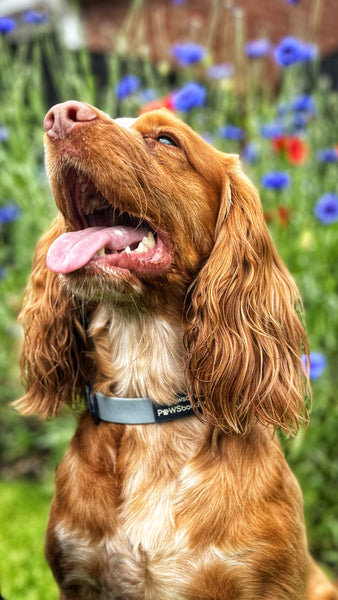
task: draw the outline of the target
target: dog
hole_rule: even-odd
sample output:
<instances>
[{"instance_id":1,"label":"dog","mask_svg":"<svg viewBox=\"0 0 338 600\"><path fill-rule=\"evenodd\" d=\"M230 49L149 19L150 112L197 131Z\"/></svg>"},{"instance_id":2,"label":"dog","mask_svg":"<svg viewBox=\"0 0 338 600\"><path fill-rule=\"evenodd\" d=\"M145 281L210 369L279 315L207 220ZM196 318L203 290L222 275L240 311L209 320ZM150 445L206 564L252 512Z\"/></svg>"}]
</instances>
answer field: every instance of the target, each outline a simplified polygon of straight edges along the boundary
<instances>
[{"instance_id":1,"label":"dog","mask_svg":"<svg viewBox=\"0 0 338 600\"><path fill-rule=\"evenodd\" d=\"M305 398L309 384L300 358L307 350L306 334L298 316L301 303L295 283L280 258L269 235L257 190L242 172L238 157L217 151L168 109L155 110L133 119L113 119L96 108L74 100L52 106L44 119L46 167L59 215L38 244L21 314L25 332L21 365L27 394L15 404L22 413L54 418L64 403L79 411L78 428L56 473L56 487L46 535L45 553L63 600L338 600L337 592L308 554L300 489L282 454L275 430L280 429L291 435L308 420Z\"/></svg>"}]
</instances>

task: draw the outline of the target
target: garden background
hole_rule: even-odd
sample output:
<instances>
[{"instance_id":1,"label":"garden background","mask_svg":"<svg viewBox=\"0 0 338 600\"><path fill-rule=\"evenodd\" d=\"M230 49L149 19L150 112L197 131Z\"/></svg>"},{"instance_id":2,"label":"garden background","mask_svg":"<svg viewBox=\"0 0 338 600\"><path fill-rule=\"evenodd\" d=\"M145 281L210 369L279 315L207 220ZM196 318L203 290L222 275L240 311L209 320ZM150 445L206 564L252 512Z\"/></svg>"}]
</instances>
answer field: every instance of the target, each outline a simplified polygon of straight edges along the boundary
<instances>
[{"instance_id":1,"label":"garden background","mask_svg":"<svg viewBox=\"0 0 338 600\"><path fill-rule=\"evenodd\" d=\"M58 36L47 12L29 11L14 17L0 17L0 375L1 392L0 413L0 589L7 600L57 600L56 588L43 557L43 538L53 487L53 473L75 428L75 418L67 410L56 420L43 424L33 418L25 419L17 415L8 405L22 394L18 361L23 334L17 320L36 242L56 212L44 170L42 121L51 101L76 99L94 104L113 116L134 116L153 107L164 106L174 111L211 143L223 151L241 154L244 169L260 191L267 222L279 252L296 280L304 301L310 346L310 376L313 392L312 418L309 426L293 440L283 440L286 456L302 487L311 551L332 577L338 577L338 459L337 444L338 404L337 400L338 378L337 343L338 335L338 93L331 80L320 74L321 55L315 41L299 36L295 17L293 30L274 44L266 37L246 40L242 14L233 3L210 2L210 13L202 41L188 31L186 38L166 48L167 59L153 62L146 27L140 27L147 7L139 0L131 3L131 9L116 35L113 52L105 55L105 78L96 72L92 56L85 46L71 50ZM235 24L231 47L218 37L217 53L213 53L212 43L215 25L221 16L229 29L230 18ZM189 7L189 0L170 2L178 20L183 6ZM275 0L288 4L288 11L295 11L302 0ZM31 28L31 34L15 38L15 30ZM320 3L316 0L310 5L317 11ZM158 30L158 41L164 45Z\"/></svg>"}]
</instances>

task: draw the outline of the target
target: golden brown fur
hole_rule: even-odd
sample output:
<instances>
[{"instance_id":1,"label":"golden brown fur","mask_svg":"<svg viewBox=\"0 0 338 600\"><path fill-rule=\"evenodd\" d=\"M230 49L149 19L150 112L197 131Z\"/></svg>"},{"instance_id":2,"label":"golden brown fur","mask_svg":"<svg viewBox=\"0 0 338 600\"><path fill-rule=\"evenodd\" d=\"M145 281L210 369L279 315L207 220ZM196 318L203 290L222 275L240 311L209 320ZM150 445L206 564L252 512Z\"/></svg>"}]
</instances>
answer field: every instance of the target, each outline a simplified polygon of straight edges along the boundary
<instances>
[{"instance_id":1,"label":"golden brown fur","mask_svg":"<svg viewBox=\"0 0 338 600\"><path fill-rule=\"evenodd\" d=\"M159 425L120 425L101 422L97 426L84 409L76 433L56 475L56 489L46 539L46 554L64 600L224 600L335 600L338 595L308 556L300 490L280 451L274 427L293 433L308 418L304 399L307 383L301 368L301 354L307 350L306 337L296 309L301 306L296 286L277 254L266 227L257 191L241 171L237 157L219 153L167 110L155 111L132 121L114 121L97 109L73 101L54 107L45 118L46 162L54 198L61 214L39 243L21 317L26 329L22 366L27 392L17 405L24 414L55 415L62 403L74 404L83 401L85 383L91 381L95 390L124 397L147 396L160 403L172 404L175 393L187 391L198 415ZM157 236L163 239L166 263L143 273L142 268L114 269L95 257L87 264L60 276L45 266L48 249L61 233L79 229L76 205L85 201L69 191L69 172L84 173L101 194L85 199L97 208L110 205L150 225ZM200 400L202 415L196 409L196 400Z\"/></svg>"}]
</instances>

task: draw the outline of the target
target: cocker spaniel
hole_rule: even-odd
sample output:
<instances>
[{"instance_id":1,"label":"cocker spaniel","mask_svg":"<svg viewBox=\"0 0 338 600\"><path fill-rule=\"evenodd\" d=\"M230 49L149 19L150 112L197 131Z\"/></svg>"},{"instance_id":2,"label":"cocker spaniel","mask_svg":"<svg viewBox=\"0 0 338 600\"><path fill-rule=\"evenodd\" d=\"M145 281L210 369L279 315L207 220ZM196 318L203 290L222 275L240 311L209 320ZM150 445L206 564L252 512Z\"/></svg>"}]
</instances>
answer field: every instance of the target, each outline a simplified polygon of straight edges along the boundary
<instances>
[{"instance_id":1,"label":"cocker spaniel","mask_svg":"<svg viewBox=\"0 0 338 600\"><path fill-rule=\"evenodd\" d=\"M133 119L113 119L94 107L73 100L54 106L44 118L46 166L59 215L38 244L21 316L26 328L22 364L26 395L16 404L23 414L39 413L42 418L55 416L63 402L76 407L80 414L77 430L56 473L56 488L46 536L46 555L64 600L335 600L338 594L308 555L300 490L281 453L275 428L293 433L308 418L304 398L307 383L300 358L307 348L306 336L297 311L300 302L296 285L279 257L268 233L257 191L241 171L238 157L217 151L168 110L157 110Z\"/></svg>"}]
</instances>

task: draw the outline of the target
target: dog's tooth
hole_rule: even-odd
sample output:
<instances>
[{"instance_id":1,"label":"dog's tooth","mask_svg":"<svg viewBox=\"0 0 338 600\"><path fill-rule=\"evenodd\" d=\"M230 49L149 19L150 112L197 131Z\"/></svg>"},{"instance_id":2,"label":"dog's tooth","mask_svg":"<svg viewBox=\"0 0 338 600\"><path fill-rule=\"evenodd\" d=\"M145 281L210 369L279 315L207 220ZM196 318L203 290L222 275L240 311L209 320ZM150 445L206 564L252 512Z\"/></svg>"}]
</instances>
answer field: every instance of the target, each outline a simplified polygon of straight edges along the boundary
<instances>
[{"instance_id":1,"label":"dog's tooth","mask_svg":"<svg viewBox=\"0 0 338 600\"><path fill-rule=\"evenodd\" d=\"M155 240L154 235L150 231L147 236L144 236L142 240L139 242L138 246L135 251L140 253L145 252L149 249L150 249L154 248L155 244Z\"/></svg>"},{"instance_id":2,"label":"dog's tooth","mask_svg":"<svg viewBox=\"0 0 338 600\"><path fill-rule=\"evenodd\" d=\"M153 233L150 231L147 236L145 236L142 240L143 245L147 247L146 248L150 249L154 248L155 244L155 239Z\"/></svg>"},{"instance_id":3,"label":"dog's tooth","mask_svg":"<svg viewBox=\"0 0 338 600\"><path fill-rule=\"evenodd\" d=\"M95 253L94 258L97 258L101 256L105 255L105 248L101 248L100 250Z\"/></svg>"},{"instance_id":4,"label":"dog's tooth","mask_svg":"<svg viewBox=\"0 0 338 600\"><path fill-rule=\"evenodd\" d=\"M147 250L146 246L142 243L144 242L142 241L140 242L139 242L138 246L135 251L136 252L141 253L146 251Z\"/></svg>"},{"instance_id":5,"label":"dog's tooth","mask_svg":"<svg viewBox=\"0 0 338 600\"><path fill-rule=\"evenodd\" d=\"M130 246L127 246L124 250L125 253L130 254L131 252Z\"/></svg>"}]
</instances>

